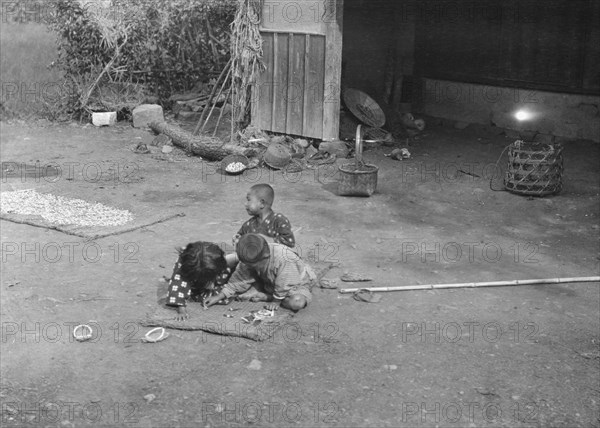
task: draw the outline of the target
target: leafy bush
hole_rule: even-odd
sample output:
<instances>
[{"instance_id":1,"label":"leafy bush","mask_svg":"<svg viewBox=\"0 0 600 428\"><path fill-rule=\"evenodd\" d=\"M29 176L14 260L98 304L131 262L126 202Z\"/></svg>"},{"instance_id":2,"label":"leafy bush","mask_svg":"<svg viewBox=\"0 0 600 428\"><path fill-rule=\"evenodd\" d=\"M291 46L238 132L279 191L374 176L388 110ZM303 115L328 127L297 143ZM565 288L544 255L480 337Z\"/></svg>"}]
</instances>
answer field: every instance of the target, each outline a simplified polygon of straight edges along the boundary
<instances>
[{"instance_id":1,"label":"leafy bush","mask_svg":"<svg viewBox=\"0 0 600 428\"><path fill-rule=\"evenodd\" d=\"M164 100L174 93L188 90L200 81L205 81L219 72L228 60L230 40L229 27L235 14L237 0L67 0L58 0L53 3L54 11L48 25L57 33L59 55L55 65L61 69L77 96L70 107L78 112L107 108L126 108L139 102L140 97L152 95ZM112 91L105 88L120 88Z\"/></svg>"}]
</instances>

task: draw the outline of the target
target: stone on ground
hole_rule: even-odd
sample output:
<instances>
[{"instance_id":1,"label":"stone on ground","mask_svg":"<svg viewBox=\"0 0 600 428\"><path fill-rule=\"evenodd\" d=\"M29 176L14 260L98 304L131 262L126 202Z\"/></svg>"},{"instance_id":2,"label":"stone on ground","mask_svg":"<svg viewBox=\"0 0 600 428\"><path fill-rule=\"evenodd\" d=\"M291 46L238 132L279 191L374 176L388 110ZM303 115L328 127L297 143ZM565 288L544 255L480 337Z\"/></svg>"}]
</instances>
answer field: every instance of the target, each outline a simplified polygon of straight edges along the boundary
<instances>
[{"instance_id":1,"label":"stone on ground","mask_svg":"<svg viewBox=\"0 0 600 428\"><path fill-rule=\"evenodd\" d=\"M154 121L159 122L164 122L163 108L159 105L153 104L144 104L137 107L133 110L133 126L136 128L141 128L146 127L149 123Z\"/></svg>"}]
</instances>

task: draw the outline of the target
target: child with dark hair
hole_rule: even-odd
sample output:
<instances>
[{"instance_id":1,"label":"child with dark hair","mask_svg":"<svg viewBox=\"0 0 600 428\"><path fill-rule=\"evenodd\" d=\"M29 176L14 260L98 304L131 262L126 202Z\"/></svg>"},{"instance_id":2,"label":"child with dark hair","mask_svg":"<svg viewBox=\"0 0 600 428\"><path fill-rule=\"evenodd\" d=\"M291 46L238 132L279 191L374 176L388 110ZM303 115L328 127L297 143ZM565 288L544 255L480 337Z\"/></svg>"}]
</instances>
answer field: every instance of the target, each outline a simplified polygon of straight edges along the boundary
<instances>
[{"instance_id":1,"label":"child with dark hair","mask_svg":"<svg viewBox=\"0 0 600 428\"><path fill-rule=\"evenodd\" d=\"M277 243L282 244L291 248L295 247L295 238L292 230L290 221L283 214L274 212L272 208L274 200L274 189L268 184L256 184L250 188L246 196L245 208L251 218L244 223L233 239L233 244L235 248L241 236L250 233L254 233L261 234ZM229 267L235 267L238 261L236 254L234 253L226 256Z\"/></svg>"},{"instance_id":2,"label":"child with dark hair","mask_svg":"<svg viewBox=\"0 0 600 428\"><path fill-rule=\"evenodd\" d=\"M231 273L227 266L224 253L220 247L213 243L198 241L187 245L184 249L179 249L179 256L173 270L172 276L169 282L169 289L166 305L177 307L177 320L183 320L189 317L186 307L186 300L203 301L211 295L219 293Z\"/></svg>"},{"instance_id":3,"label":"child with dark hair","mask_svg":"<svg viewBox=\"0 0 600 428\"><path fill-rule=\"evenodd\" d=\"M169 282L169 294L167 300L167 305L176 306L178 313L176 319L181 320L189 318L186 307L186 299L203 302L206 298L219 294L239 262L238 254L234 253L225 256L222 250L215 244L200 241L189 244L184 250L180 251L180 255L175 265L171 280ZM292 248L295 246L295 240L289 220L282 214L273 212L274 190L269 184L258 184L251 187L246 196L245 208L248 214L252 217L244 223L233 239L234 248L241 237L248 234L261 234L264 239L272 240L279 245Z\"/></svg>"}]
</instances>

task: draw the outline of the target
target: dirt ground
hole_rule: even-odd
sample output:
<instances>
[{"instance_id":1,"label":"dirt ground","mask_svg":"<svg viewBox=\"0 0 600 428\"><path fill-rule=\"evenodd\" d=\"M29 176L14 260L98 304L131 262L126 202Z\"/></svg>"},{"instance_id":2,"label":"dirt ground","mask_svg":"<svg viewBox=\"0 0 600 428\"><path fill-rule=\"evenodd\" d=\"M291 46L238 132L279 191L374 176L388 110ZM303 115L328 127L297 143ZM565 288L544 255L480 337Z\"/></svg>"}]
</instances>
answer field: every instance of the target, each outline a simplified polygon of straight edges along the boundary
<instances>
[{"instance_id":1,"label":"dirt ground","mask_svg":"<svg viewBox=\"0 0 600 428\"><path fill-rule=\"evenodd\" d=\"M393 148L367 150L364 157L380 167L378 192L368 199L336 196L337 169L333 167L291 175L265 170L249 171L236 178L219 174L213 165L179 152L136 154L130 148L153 139L151 133L126 124L100 129L84 125L2 124L2 162L22 169L2 176L2 191L34 188L41 192L65 192L90 201L109 201L112 206L138 205L137 216L180 210L186 217L91 242L55 231L1 221L2 257L1 306L2 335L1 388L2 426L63 426L204 427L231 426L360 427L402 426L503 427L600 427L600 384L599 283L589 283L383 293L380 303L363 303L335 290L315 290L313 303L265 343L204 333L172 330L169 339L152 345L140 341L147 329L138 324L164 294L177 247L198 239L227 243L247 216L243 206L246 190L256 182L269 182L276 190L275 209L291 219L302 255L317 254L320 260L340 263L327 277L336 279L346 270L372 277L371 287L599 275L600 145L580 141L565 143L564 191L554 197L532 198L490 189L489 179L499 155L512 138L476 126L461 130L435 125L409 147L412 158L401 162L382 156ZM90 322L98 331L92 342L73 341L73 325ZM29 166L37 163L61 166L50 177L37 177Z\"/></svg>"}]
</instances>

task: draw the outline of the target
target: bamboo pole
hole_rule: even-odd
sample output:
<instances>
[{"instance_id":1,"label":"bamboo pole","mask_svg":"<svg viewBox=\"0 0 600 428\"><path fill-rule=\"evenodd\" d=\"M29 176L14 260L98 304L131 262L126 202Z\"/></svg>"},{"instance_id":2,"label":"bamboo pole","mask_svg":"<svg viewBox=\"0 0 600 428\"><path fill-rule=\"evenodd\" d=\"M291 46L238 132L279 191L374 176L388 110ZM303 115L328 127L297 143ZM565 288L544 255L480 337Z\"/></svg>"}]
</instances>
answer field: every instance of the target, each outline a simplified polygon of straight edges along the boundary
<instances>
[{"instance_id":1,"label":"bamboo pole","mask_svg":"<svg viewBox=\"0 0 600 428\"><path fill-rule=\"evenodd\" d=\"M218 120L217 121L212 136L215 137L217 133L219 126L224 114L226 107L227 103L229 100L232 92L232 88L230 87L225 98L225 100L221 109Z\"/></svg>"},{"instance_id":2,"label":"bamboo pole","mask_svg":"<svg viewBox=\"0 0 600 428\"><path fill-rule=\"evenodd\" d=\"M488 287L509 286L522 285L545 284L570 283L587 282L600 282L600 276L595 276L591 277L554 278L544 279L515 280L507 281L476 282L466 283L444 284L411 285L407 286L382 287L360 288L355 288L339 289L340 294L352 293L363 290L374 292L408 291L417 290L445 289L456 288L479 288Z\"/></svg>"},{"instance_id":3,"label":"bamboo pole","mask_svg":"<svg viewBox=\"0 0 600 428\"><path fill-rule=\"evenodd\" d=\"M233 67L236 67L236 62L232 60L232 64L231 65L232 69L231 80L231 109L230 138L229 143L234 145L234 128L238 128L234 125L236 118L235 106L237 98L236 93L235 81L236 69Z\"/></svg>"},{"instance_id":4,"label":"bamboo pole","mask_svg":"<svg viewBox=\"0 0 600 428\"><path fill-rule=\"evenodd\" d=\"M213 99L211 108L208 115L205 120L200 130L201 134L204 130L207 124L210 119L218 101L226 86L229 79L229 77L232 71L232 68L230 67L228 72L218 93L215 99ZM206 109L209 106L207 105Z\"/></svg>"},{"instance_id":5,"label":"bamboo pole","mask_svg":"<svg viewBox=\"0 0 600 428\"><path fill-rule=\"evenodd\" d=\"M225 74L230 68L231 63L233 59L230 58L218 77L214 85L205 108L203 110L200 118L192 134L192 135L197 136L204 121L208 109L212 103L214 97L218 87L221 80Z\"/></svg>"}]
</instances>

